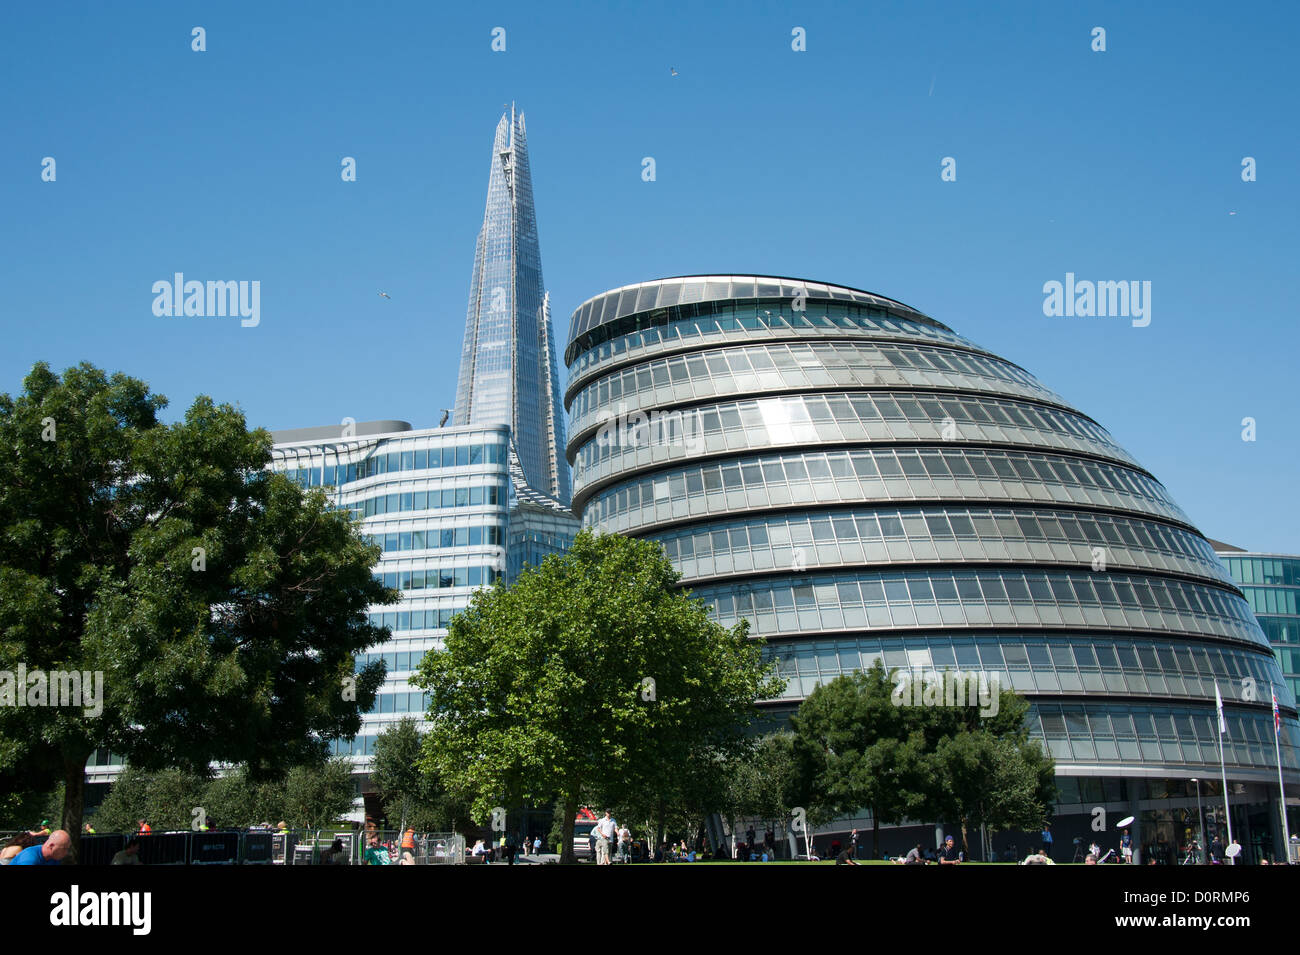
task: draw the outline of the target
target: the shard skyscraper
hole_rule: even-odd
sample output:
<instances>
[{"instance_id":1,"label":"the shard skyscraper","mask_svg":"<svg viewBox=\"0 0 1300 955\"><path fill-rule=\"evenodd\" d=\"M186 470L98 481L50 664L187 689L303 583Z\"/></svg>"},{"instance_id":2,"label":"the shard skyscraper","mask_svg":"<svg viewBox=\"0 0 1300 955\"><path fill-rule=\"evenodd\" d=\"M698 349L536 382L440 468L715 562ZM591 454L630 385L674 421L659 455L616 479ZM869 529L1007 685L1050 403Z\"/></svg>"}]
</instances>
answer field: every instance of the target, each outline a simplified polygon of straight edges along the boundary
<instances>
[{"instance_id":1,"label":"the shard skyscraper","mask_svg":"<svg viewBox=\"0 0 1300 955\"><path fill-rule=\"evenodd\" d=\"M549 300L544 289L524 117L513 105L497 126L492 154L485 215L477 243L453 421L456 426L507 422L510 426L516 491L521 497L549 498L567 508L571 499L570 471L563 453L566 440Z\"/></svg>"}]
</instances>

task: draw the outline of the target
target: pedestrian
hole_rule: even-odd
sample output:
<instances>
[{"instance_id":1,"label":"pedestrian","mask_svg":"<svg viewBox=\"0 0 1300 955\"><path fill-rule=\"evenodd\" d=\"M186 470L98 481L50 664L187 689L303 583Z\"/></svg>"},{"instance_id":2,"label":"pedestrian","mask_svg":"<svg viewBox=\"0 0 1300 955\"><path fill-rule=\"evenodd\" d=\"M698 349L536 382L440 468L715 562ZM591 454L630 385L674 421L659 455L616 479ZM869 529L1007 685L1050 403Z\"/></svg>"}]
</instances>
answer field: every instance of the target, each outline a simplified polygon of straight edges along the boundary
<instances>
[{"instance_id":1,"label":"pedestrian","mask_svg":"<svg viewBox=\"0 0 1300 955\"><path fill-rule=\"evenodd\" d=\"M1120 843L1120 854L1125 864L1132 864L1132 838L1129 829L1125 828L1122 832Z\"/></svg>"},{"instance_id":2,"label":"pedestrian","mask_svg":"<svg viewBox=\"0 0 1300 955\"><path fill-rule=\"evenodd\" d=\"M541 853L541 838L538 834L533 841L533 855L538 857Z\"/></svg>"},{"instance_id":3,"label":"pedestrian","mask_svg":"<svg viewBox=\"0 0 1300 955\"><path fill-rule=\"evenodd\" d=\"M624 825L618 829L618 856L621 863L626 864L630 861L629 858L631 838L631 831Z\"/></svg>"},{"instance_id":4,"label":"pedestrian","mask_svg":"<svg viewBox=\"0 0 1300 955\"><path fill-rule=\"evenodd\" d=\"M151 834L152 830L148 823L143 819L138 820L138 830L139 834Z\"/></svg>"},{"instance_id":5,"label":"pedestrian","mask_svg":"<svg viewBox=\"0 0 1300 955\"><path fill-rule=\"evenodd\" d=\"M941 865L953 865L962 863L960 851L956 848L953 836L950 835L946 837L943 848L940 853L939 861Z\"/></svg>"},{"instance_id":6,"label":"pedestrian","mask_svg":"<svg viewBox=\"0 0 1300 955\"><path fill-rule=\"evenodd\" d=\"M379 836L376 832L370 834L364 860L366 865L388 865L392 863L392 859L388 850L380 844Z\"/></svg>"},{"instance_id":7,"label":"pedestrian","mask_svg":"<svg viewBox=\"0 0 1300 955\"><path fill-rule=\"evenodd\" d=\"M1050 822L1045 822L1041 834L1041 845L1043 854L1050 858L1052 857L1053 841Z\"/></svg>"},{"instance_id":8,"label":"pedestrian","mask_svg":"<svg viewBox=\"0 0 1300 955\"><path fill-rule=\"evenodd\" d=\"M70 850L71 842L69 834L61 829L50 834L43 844L33 844L15 856L9 864L13 866L36 865L59 865Z\"/></svg>"},{"instance_id":9,"label":"pedestrian","mask_svg":"<svg viewBox=\"0 0 1300 955\"><path fill-rule=\"evenodd\" d=\"M610 852L610 843L614 838L617 831L617 824L613 818L610 810L606 809L603 818L598 821L594 829L597 837L596 842L597 865L611 865Z\"/></svg>"}]
</instances>

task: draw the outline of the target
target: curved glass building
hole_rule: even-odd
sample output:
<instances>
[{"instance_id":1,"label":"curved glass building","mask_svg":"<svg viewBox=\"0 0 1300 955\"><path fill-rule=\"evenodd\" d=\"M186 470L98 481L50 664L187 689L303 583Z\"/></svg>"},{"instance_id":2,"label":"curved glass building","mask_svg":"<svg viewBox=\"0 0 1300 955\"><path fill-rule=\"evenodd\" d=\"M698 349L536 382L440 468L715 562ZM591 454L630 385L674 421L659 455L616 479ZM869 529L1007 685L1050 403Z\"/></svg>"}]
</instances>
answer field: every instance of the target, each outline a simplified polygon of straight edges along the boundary
<instances>
[{"instance_id":1,"label":"curved glass building","mask_svg":"<svg viewBox=\"0 0 1300 955\"><path fill-rule=\"evenodd\" d=\"M1281 855L1273 718L1265 685L1282 687L1281 757L1289 785L1300 791L1300 732L1294 699L1251 609L1209 544L1160 484L1098 424L1023 370L907 305L857 289L787 278L706 274L644 282L597 295L574 311L565 355L574 509L586 526L660 541L690 587L725 625L746 617L777 659L789 687L776 709L790 710L820 682L882 660L888 668L993 672L1032 702L1031 726L1057 760L1062 825L1085 833L1093 806L1140 816L1134 844L1171 858L1189 831L1187 807L1221 805L1215 683L1226 701L1225 751L1235 836L1256 852Z\"/></svg>"}]
</instances>

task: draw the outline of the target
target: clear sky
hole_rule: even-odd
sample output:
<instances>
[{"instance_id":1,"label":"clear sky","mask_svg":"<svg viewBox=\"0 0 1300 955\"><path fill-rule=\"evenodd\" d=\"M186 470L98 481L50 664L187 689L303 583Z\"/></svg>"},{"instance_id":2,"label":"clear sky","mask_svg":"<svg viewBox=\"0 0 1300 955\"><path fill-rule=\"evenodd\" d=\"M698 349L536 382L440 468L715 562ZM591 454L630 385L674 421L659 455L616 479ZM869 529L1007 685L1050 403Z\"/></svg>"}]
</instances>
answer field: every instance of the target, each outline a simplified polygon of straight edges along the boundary
<instances>
[{"instance_id":1,"label":"clear sky","mask_svg":"<svg viewBox=\"0 0 1300 955\"><path fill-rule=\"evenodd\" d=\"M671 274L738 271L798 276L861 287L905 301L1027 369L1109 429L1162 482L1206 534L1252 549L1299 553L1296 310L1300 152L1295 61L1300 5L1292 3L736 3L732 4L130 3L5 4L0 12L0 331L0 392L14 393L37 359L61 369L82 360L145 378L179 416L198 393L241 405L251 423L273 429L388 417L432 427L454 396L475 239L482 220L493 132L506 102L526 111L543 264L562 350L572 309L607 288ZM151 285L180 271L191 279L260 281L260 325L244 329L237 318L156 318ZM1151 320L1044 316L1044 282L1078 279L1151 282ZM1242 159L1255 157L1258 181L1242 182ZM341 160L355 157L357 181L341 181ZM942 158L956 159L956 182L941 181ZM194 26L206 29L206 52L191 50ZM1256 441L1242 441L1242 418L1256 419ZM42 158L55 158L56 181L42 181ZM655 158L656 181L642 181L642 158ZM1092 51L1095 26L1106 28L1106 52ZM806 52L792 51L793 28L806 30ZM496 26L505 27L506 51L491 51Z\"/></svg>"}]
</instances>

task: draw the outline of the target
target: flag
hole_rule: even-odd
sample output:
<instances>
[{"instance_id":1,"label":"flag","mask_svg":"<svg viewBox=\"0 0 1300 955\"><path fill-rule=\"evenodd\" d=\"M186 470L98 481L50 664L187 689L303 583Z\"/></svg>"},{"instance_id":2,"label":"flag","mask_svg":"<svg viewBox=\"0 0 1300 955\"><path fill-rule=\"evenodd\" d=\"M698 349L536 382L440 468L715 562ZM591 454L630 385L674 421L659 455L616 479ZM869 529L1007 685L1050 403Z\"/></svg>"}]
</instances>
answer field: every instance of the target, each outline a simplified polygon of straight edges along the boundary
<instances>
[{"instance_id":1,"label":"flag","mask_svg":"<svg viewBox=\"0 0 1300 955\"><path fill-rule=\"evenodd\" d=\"M1219 688L1216 680L1215 684L1216 700L1216 709L1218 717L1220 735L1226 734L1226 722L1223 709L1223 703Z\"/></svg>"},{"instance_id":2,"label":"flag","mask_svg":"<svg viewBox=\"0 0 1300 955\"><path fill-rule=\"evenodd\" d=\"M1275 690L1271 693L1272 699L1272 707L1275 725L1275 735L1280 735L1280 713Z\"/></svg>"}]
</instances>

